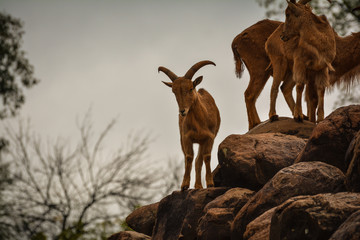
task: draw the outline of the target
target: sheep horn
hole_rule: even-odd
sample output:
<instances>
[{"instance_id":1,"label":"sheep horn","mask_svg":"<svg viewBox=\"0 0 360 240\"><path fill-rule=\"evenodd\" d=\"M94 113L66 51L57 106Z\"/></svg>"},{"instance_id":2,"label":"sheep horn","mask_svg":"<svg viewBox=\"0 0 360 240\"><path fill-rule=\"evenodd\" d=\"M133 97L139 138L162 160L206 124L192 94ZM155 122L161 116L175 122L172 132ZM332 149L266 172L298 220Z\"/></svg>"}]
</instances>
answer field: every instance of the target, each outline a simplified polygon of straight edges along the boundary
<instances>
[{"instance_id":1,"label":"sheep horn","mask_svg":"<svg viewBox=\"0 0 360 240\"><path fill-rule=\"evenodd\" d=\"M299 0L298 3L299 4L305 5L311 1L312 0Z\"/></svg>"},{"instance_id":2,"label":"sheep horn","mask_svg":"<svg viewBox=\"0 0 360 240\"><path fill-rule=\"evenodd\" d=\"M202 67L206 65L211 64L215 66L217 65L215 63L211 61L205 60L206 61L201 61L193 65L186 73L184 77L185 78L189 79L191 80L195 73Z\"/></svg>"},{"instance_id":3,"label":"sheep horn","mask_svg":"<svg viewBox=\"0 0 360 240\"><path fill-rule=\"evenodd\" d=\"M298 4L300 4L305 5L311 1L312 0L299 0ZM326 0L330 3L331 3L331 0Z\"/></svg>"},{"instance_id":4,"label":"sheep horn","mask_svg":"<svg viewBox=\"0 0 360 240\"><path fill-rule=\"evenodd\" d=\"M162 71L164 73L172 80L170 81L173 81L178 78L178 76L168 69L164 67L160 66L158 69L158 72Z\"/></svg>"},{"instance_id":5,"label":"sheep horn","mask_svg":"<svg viewBox=\"0 0 360 240\"><path fill-rule=\"evenodd\" d=\"M357 6L359 7L355 7L353 10L352 8L352 12L354 12L358 10L360 10L360 6Z\"/></svg>"}]
</instances>

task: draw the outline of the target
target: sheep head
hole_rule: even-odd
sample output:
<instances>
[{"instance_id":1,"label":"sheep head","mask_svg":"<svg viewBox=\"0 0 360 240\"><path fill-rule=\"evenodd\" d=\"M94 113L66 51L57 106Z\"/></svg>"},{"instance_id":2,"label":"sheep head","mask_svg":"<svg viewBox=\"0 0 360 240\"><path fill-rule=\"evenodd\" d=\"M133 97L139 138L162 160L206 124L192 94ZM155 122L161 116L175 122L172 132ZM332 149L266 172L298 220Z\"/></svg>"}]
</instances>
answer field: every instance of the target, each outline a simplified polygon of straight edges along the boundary
<instances>
[{"instance_id":1,"label":"sheep head","mask_svg":"<svg viewBox=\"0 0 360 240\"><path fill-rule=\"evenodd\" d=\"M327 21L323 15L319 17L312 13L310 6L306 5L312 0L301 0L296 3L295 0L290 0L292 1L287 0L288 6L285 11L286 20L283 27L283 31L280 37L283 41L287 41L291 38L299 35L299 29L305 24L312 24L312 22L321 22L323 23ZM327 1L331 3L330 0Z\"/></svg>"},{"instance_id":2,"label":"sheep head","mask_svg":"<svg viewBox=\"0 0 360 240\"><path fill-rule=\"evenodd\" d=\"M186 73L183 77L179 77L167 68L160 66L157 70L164 73L170 78L171 82L163 82L166 86L170 87L175 95L178 104L179 110L179 114L184 117L189 111L191 107L197 99L197 95L196 86L200 84L203 78L202 76L197 77L193 82L192 78L197 71L202 67L209 64L216 66L212 61L200 61L192 66Z\"/></svg>"}]
</instances>

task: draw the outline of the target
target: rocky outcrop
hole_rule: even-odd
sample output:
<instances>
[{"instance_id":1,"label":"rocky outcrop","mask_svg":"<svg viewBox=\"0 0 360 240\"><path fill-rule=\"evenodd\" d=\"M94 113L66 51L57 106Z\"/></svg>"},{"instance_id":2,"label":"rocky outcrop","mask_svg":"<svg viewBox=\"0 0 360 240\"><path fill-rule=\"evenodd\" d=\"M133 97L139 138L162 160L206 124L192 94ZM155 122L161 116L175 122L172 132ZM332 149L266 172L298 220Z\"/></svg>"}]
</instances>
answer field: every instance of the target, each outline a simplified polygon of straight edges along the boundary
<instances>
[{"instance_id":1,"label":"rocky outcrop","mask_svg":"<svg viewBox=\"0 0 360 240\"><path fill-rule=\"evenodd\" d=\"M275 240L286 239L290 240L301 239L328 240L329 238L337 229L351 214L360 209L360 193L353 193L343 192L334 194L333 193L321 194L310 196L300 196L292 198L288 200L278 207L276 209L271 220L270 235L270 240ZM336 238L340 240L344 238Z\"/></svg>"},{"instance_id":2,"label":"rocky outcrop","mask_svg":"<svg viewBox=\"0 0 360 240\"><path fill-rule=\"evenodd\" d=\"M151 236L152 234L153 228L155 224L156 216L157 211L159 203L156 203L141 207L135 210L126 218L126 222L129 227L137 232L146 234L147 235Z\"/></svg>"},{"instance_id":3,"label":"rocky outcrop","mask_svg":"<svg viewBox=\"0 0 360 240\"><path fill-rule=\"evenodd\" d=\"M248 188L254 190L258 190L281 169L287 166L291 165L305 145L305 141L300 138L279 133L263 133L265 134L243 135L230 135L220 144L218 152L219 167L214 173L215 186L238 187Z\"/></svg>"},{"instance_id":4,"label":"rocky outcrop","mask_svg":"<svg viewBox=\"0 0 360 240\"><path fill-rule=\"evenodd\" d=\"M304 149L295 162L316 161L321 161L337 167L346 173L348 167L345 162L345 155L350 143L355 135L360 129L360 105L351 105L351 106L339 108L333 112L315 127Z\"/></svg>"},{"instance_id":5,"label":"rocky outcrop","mask_svg":"<svg viewBox=\"0 0 360 240\"><path fill-rule=\"evenodd\" d=\"M107 240L142 240L151 239L151 237L144 234L132 231L123 231L118 233L117 233L110 236Z\"/></svg>"},{"instance_id":6,"label":"rocky outcrop","mask_svg":"<svg viewBox=\"0 0 360 240\"><path fill-rule=\"evenodd\" d=\"M350 144L350 145L346 153L345 162L347 163L348 167L346 174L346 185L349 191L358 192L360 192L360 130L355 136Z\"/></svg>"},{"instance_id":7,"label":"rocky outcrop","mask_svg":"<svg viewBox=\"0 0 360 240\"><path fill-rule=\"evenodd\" d=\"M360 210L358 210L347 218L347 220L343 223L340 226L336 231L329 239L330 240L340 240L338 239L345 240L359 240L360 238Z\"/></svg>"},{"instance_id":8,"label":"rocky outcrop","mask_svg":"<svg viewBox=\"0 0 360 240\"><path fill-rule=\"evenodd\" d=\"M230 135L220 144L218 153L219 163L217 169L213 172L216 188L175 192L163 199L158 206L147 206L138 209L127 218L128 225L139 232L144 232L150 235L150 228L154 225L152 239L200 239L215 240L244 239L248 240L283 239L359 239L360 217L360 193L353 193L344 191L359 191L360 155L360 105L353 105L335 111L313 129L310 139L306 140L306 135L293 126L307 126L307 122L297 123L291 119L283 119L273 122L266 122L245 135ZM112 239L138 239L138 233L121 232ZM154 212L157 207L155 226L153 220L155 216ZM308 133L313 126L308 125ZM146 234L143 239L150 239Z\"/></svg>"},{"instance_id":9,"label":"rocky outcrop","mask_svg":"<svg viewBox=\"0 0 360 240\"><path fill-rule=\"evenodd\" d=\"M216 240L221 239L223 240L230 239L230 233L231 223L234 218L234 213L238 212L247 202L254 194L254 192L250 190L241 188L234 188L229 190L224 194L218 197L214 200L207 204L204 209L204 215L200 218L197 233L197 239L212 240Z\"/></svg>"},{"instance_id":10,"label":"rocky outcrop","mask_svg":"<svg viewBox=\"0 0 360 240\"><path fill-rule=\"evenodd\" d=\"M256 218L266 211L280 204L286 200L294 196L311 194L326 193L328 192L333 193L345 190L344 180L345 176L341 171L335 167L321 162L306 162L292 165L281 170L260 190L259 190L237 214L232 225L232 239L242 239L247 225Z\"/></svg>"},{"instance_id":11,"label":"rocky outcrop","mask_svg":"<svg viewBox=\"0 0 360 240\"><path fill-rule=\"evenodd\" d=\"M161 200L158 208L157 217L153 233L152 239L157 240L168 239L166 240L179 239L196 239L197 233L197 229L199 220L204 214L203 210L207 204L219 196L224 194L229 188L208 188L206 189L194 189L181 192L175 192Z\"/></svg>"},{"instance_id":12,"label":"rocky outcrop","mask_svg":"<svg viewBox=\"0 0 360 240\"><path fill-rule=\"evenodd\" d=\"M309 121L304 120L303 122L299 122L295 121L294 120L293 118L283 117L278 117L280 118L276 121L270 122L272 121L268 120L258 125L246 133L249 134L272 133L281 133L283 134L296 136L304 139L308 139L310 136L315 126L315 124Z\"/></svg>"}]
</instances>

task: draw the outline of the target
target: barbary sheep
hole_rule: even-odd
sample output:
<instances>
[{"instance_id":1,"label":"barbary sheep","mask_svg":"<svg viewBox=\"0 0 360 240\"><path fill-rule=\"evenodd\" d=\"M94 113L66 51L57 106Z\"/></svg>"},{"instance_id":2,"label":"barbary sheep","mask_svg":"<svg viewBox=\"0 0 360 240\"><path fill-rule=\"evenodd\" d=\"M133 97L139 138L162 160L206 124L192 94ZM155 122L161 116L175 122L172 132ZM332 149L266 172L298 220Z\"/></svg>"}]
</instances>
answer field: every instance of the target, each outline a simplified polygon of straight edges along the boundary
<instances>
[{"instance_id":1,"label":"barbary sheep","mask_svg":"<svg viewBox=\"0 0 360 240\"><path fill-rule=\"evenodd\" d=\"M195 161L195 188L198 189L202 188L201 177L201 173L203 162L205 162L206 172L206 183L207 187L214 187L213 177L212 176L210 163L211 157L211 153L214 141L220 126L220 113L212 96L204 89L196 90L196 86L200 84L203 78L202 76L197 77L194 81L191 80L195 73L202 67L209 64L216 65L211 61L200 61L192 66L183 77L179 77L167 68L161 66L157 70L164 73L170 78L172 82L163 82L166 86L170 87L175 95L179 109L179 125L181 145L185 158L185 171L181 188L182 191L188 189L190 184L190 176L194 154L193 149L193 144L198 142L199 146L198 154Z\"/></svg>"}]
</instances>

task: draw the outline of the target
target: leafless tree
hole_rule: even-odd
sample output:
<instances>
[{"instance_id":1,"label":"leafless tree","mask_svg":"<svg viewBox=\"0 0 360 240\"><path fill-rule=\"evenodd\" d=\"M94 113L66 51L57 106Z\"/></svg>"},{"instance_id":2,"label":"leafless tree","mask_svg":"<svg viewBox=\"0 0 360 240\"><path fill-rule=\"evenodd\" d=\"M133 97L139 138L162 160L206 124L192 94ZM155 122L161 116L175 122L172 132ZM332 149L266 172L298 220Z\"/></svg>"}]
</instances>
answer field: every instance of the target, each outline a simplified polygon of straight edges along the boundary
<instances>
[{"instance_id":1,"label":"leafless tree","mask_svg":"<svg viewBox=\"0 0 360 240\"><path fill-rule=\"evenodd\" d=\"M126 145L120 146L116 152L111 154L106 154L104 148L104 140L113 128L116 121L111 121L93 142L94 131L88 114L79 126L80 138L78 145L72 149L69 145L69 141L57 140L54 145L48 142L45 146L40 138L30 133L29 124L20 123L17 131L7 125L6 130L10 144L7 160L12 163L12 168L14 172L14 184L4 192L7 201L12 203L12 217L8 219L8 224L13 226L19 239L26 239L41 235L50 239L89 239L76 237L80 236L85 237L98 223L114 221L125 216L136 206L151 202L156 197L169 191L175 186L165 181L173 176L164 176L165 171L160 170L160 165L147 159L146 153L150 142L150 138L141 134L134 134L127 139Z\"/></svg>"}]
</instances>

